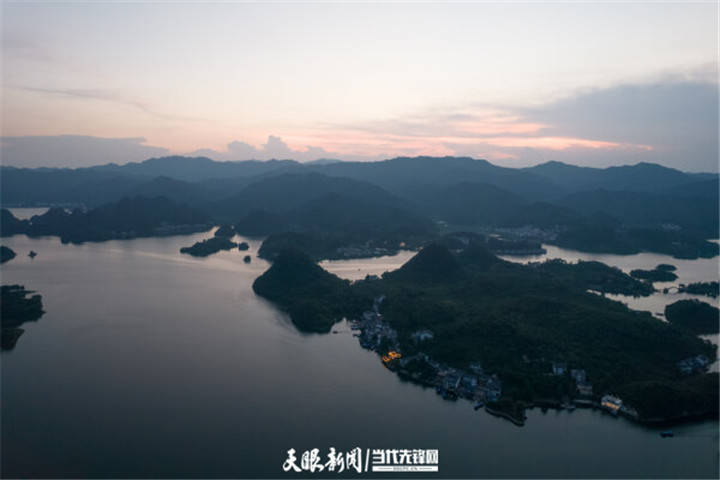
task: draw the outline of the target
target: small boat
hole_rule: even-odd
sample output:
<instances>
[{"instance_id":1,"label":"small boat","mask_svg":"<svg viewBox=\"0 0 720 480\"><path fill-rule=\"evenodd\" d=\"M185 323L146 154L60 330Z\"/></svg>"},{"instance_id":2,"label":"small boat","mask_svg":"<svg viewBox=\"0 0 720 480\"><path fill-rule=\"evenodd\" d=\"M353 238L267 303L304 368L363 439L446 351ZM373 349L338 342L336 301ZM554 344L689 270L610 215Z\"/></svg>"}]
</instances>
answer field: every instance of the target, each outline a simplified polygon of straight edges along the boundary
<instances>
[{"instance_id":1,"label":"small boat","mask_svg":"<svg viewBox=\"0 0 720 480\"><path fill-rule=\"evenodd\" d=\"M660 432L660 436L664 438L674 437L674 432L671 430L667 430L665 431Z\"/></svg>"}]
</instances>

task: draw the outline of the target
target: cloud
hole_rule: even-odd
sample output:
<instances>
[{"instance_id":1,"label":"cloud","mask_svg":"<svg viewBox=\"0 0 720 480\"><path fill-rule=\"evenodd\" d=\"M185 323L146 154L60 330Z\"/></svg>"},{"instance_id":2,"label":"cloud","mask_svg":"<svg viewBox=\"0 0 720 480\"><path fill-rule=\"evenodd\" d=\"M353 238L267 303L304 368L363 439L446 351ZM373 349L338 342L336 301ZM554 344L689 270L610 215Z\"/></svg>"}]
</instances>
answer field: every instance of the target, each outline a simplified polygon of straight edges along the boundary
<instances>
[{"instance_id":1,"label":"cloud","mask_svg":"<svg viewBox=\"0 0 720 480\"><path fill-rule=\"evenodd\" d=\"M303 162L320 159L337 158L341 157L340 153L328 151L321 147L315 146L307 146L303 149L293 149L281 138L277 136L269 135L266 143L257 148L250 144L237 140L229 143L224 151L209 149L202 149L191 152L187 155L198 156L205 156L218 161L262 160L277 159L291 159ZM347 155L349 156L342 155L342 159L357 159L357 156Z\"/></svg>"},{"instance_id":2,"label":"cloud","mask_svg":"<svg viewBox=\"0 0 720 480\"><path fill-rule=\"evenodd\" d=\"M456 108L450 107L438 108L412 115L354 125L343 124L325 125L325 130L303 137L305 141L344 153L361 148L367 156L383 153L387 156L407 154L465 155L493 160L501 164L526 165L552 160L599 167L648 161L690 171L718 171L718 85L701 76L666 76L653 82L622 85L601 89L587 90L537 106L527 107L492 105L477 103Z\"/></svg>"},{"instance_id":3,"label":"cloud","mask_svg":"<svg viewBox=\"0 0 720 480\"><path fill-rule=\"evenodd\" d=\"M44 88L25 86L16 86L15 88L22 91L61 96L72 99L87 100L100 100L134 108L146 114L163 120L186 121L208 121L202 118L194 117L182 116L160 112L153 109L147 104L124 96L116 91L101 89L73 89L51 88Z\"/></svg>"},{"instance_id":4,"label":"cloud","mask_svg":"<svg viewBox=\"0 0 720 480\"><path fill-rule=\"evenodd\" d=\"M4 166L30 167L82 167L110 163L122 164L135 161L141 161L151 157L167 155L169 151L164 148L144 145L145 138L104 138L88 136L62 135L60 136L42 136L0 137L0 157Z\"/></svg>"},{"instance_id":5,"label":"cloud","mask_svg":"<svg viewBox=\"0 0 720 480\"><path fill-rule=\"evenodd\" d=\"M638 85L621 85L606 89L590 91L540 107L518 110L525 117L549 126L543 132L550 135L560 134L580 138L588 138L628 145L647 145L651 147L647 156L655 161L687 170L717 171L718 151L718 85L714 83L678 81L666 83L653 83Z\"/></svg>"},{"instance_id":6,"label":"cloud","mask_svg":"<svg viewBox=\"0 0 720 480\"><path fill-rule=\"evenodd\" d=\"M536 106L516 106L469 103L460 107L433 108L409 115L350 124L315 124L310 127L268 136L266 142L257 146L241 140L231 141L223 150L205 149L195 150L187 155L204 156L220 161L287 159L309 161L324 158L358 161L369 161L402 156L427 155L441 156L452 155L484 158L502 165L523 166L554 160L580 165L601 167L642 162L653 162L687 171L718 171L718 85L703 78L675 76L644 83L620 85L602 89L586 90ZM70 166L133 161L170 153L163 148L144 145L144 139L132 138L118 139L63 136L59 137L16 137L3 139L3 163L30 166L47 165ZM107 96L105 91L71 90L62 94L95 98ZM127 102L137 108L144 108L141 103Z\"/></svg>"}]
</instances>

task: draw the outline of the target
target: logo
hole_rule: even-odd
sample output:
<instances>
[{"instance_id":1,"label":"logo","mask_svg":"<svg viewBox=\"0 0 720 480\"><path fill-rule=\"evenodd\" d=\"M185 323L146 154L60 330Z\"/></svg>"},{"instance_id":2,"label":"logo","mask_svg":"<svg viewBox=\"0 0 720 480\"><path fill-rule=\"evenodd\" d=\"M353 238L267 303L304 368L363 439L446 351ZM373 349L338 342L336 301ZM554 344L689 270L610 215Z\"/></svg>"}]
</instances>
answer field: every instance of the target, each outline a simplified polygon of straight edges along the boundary
<instances>
[{"instance_id":1,"label":"logo","mask_svg":"<svg viewBox=\"0 0 720 480\"><path fill-rule=\"evenodd\" d=\"M287 458L282 466L284 472L335 472L354 471L358 473L369 472L438 472L439 466L439 451L435 449L363 449L358 447L346 452L340 452L331 446L325 457L321 456L319 448L307 450L298 456L297 451L292 448L287 451Z\"/></svg>"}]
</instances>

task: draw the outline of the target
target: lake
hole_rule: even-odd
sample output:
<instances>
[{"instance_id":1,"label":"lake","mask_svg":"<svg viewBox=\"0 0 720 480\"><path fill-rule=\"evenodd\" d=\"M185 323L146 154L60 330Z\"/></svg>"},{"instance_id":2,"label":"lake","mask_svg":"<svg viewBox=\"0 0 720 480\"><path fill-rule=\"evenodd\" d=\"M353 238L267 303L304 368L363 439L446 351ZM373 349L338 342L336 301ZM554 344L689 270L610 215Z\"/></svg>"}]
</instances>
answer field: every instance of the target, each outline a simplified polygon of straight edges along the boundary
<instances>
[{"instance_id":1,"label":"lake","mask_svg":"<svg viewBox=\"0 0 720 480\"><path fill-rule=\"evenodd\" d=\"M19 255L2 266L2 284L19 283L42 294L46 314L37 322L22 326L26 330L13 351L2 353L2 466L4 476L97 477L281 477L287 450L366 448L438 448L440 477L718 477L718 422L704 421L675 427L675 438L661 439L658 429L646 428L593 410L553 411L530 410L524 428L474 409L468 401L444 402L434 391L403 381L382 366L375 353L362 349L345 324L338 324L338 334L314 335L300 334L284 314L252 292L251 284L269 265L255 256L260 242L248 238L252 263L243 263L244 252L230 251L199 259L180 254L178 249L210 235L199 234L63 246L58 239L15 236L1 241ZM323 266L350 279L396 267L413 254L403 251L397 257L329 262ZM26 254L32 249L39 254L32 260Z\"/></svg>"},{"instance_id":2,"label":"lake","mask_svg":"<svg viewBox=\"0 0 720 480\"><path fill-rule=\"evenodd\" d=\"M42 215L50 209L47 207L23 207L21 208L10 208L14 216L20 220L29 219L36 215Z\"/></svg>"}]
</instances>

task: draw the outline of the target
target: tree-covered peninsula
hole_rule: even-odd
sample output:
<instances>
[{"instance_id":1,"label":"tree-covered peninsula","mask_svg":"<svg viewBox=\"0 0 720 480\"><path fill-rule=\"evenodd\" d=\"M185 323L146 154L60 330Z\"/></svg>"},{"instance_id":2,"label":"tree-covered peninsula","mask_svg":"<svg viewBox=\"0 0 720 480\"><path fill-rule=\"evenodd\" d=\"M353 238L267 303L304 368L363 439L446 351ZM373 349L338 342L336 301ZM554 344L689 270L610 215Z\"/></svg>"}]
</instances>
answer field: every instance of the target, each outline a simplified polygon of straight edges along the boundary
<instances>
[{"instance_id":1,"label":"tree-covered peninsula","mask_svg":"<svg viewBox=\"0 0 720 480\"><path fill-rule=\"evenodd\" d=\"M570 264L562 262L522 265L501 260L476 243L452 252L442 245L429 244L398 270L350 284L323 270L308 256L296 251L279 254L270 268L254 284L255 292L284 308L300 331L327 332L343 316L357 322L362 345L377 351L387 366L409 379L435 386L445 396L464 396L485 401L492 410L522 424L523 408L534 405L559 405L568 398L599 406L605 394L625 401L622 412L639 421L653 421L701 415L717 415L717 373L706 374L704 361L716 356L716 347L688 330L660 321L645 312L639 312L587 290L624 291L648 294L648 285L612 268L593 262Z\"/></svg>"},{"instance_id":2,"label":"tree-covered peninsula","mask_svg":"<svg viewBox=\"0 0 720 480\"><path fill-rule=\"evenodd\" d=\"M230 250L235 248L239 245L229 239L231 238L224 236L217 236L217 235L211 238L197 242L189 247L184 247L180 249L180 252L194 256L203 257L216 253L222 250Z\"/></svg>"},{"instance_id":3,"label":"tree-covered peninsula","mask_svg":"<svg viewBox=\"0 0 720 480\"><path fill-rule=\"evenodd\" d=\"M0 289L0 322L2 329L2 339L1 346L2 350L10 350L13 348L24 331L20 326L25 322L38 320L44 313L43 309L42 300L40 295L32 295L33 291L26 290L22 285L3 285Z\"/></svg>"},{"instance_id":4,"label":"tree-covered peninsula","mask_svg":"<svg viewBox=\"0 0 720 480\"><path fill-rule=\"evenodd\" d=\"M16 257L16 253L10 248L5 246L0 246L0 263L4 263Z\"/></svg>"},{"instance_id":5,"label":"tree-covered peninsula","mask_svg":"<svg viewBox=\"0 0 720 480\"><path fill-rule=\"evenodd\" d=\"M720 330L720 311L715 307L705 302L694 299L689 300L680 300L665 307L665 317L670 323L687 329L697 334L717 334Z\"/></svg>"},{"instance_id":6,"label":"tree-covered peninsula","mask_svg":"<svg viewBox=\"0 0 720 480\"><path fill-rule=\"evenodd\" d=\"M654 282L672 282L678 278L674 272L675 268L673 265L661 264L652 270L634 269L629 273L632 277L647 281L651 283Z\"/></svg>"},{"instance_id":7,"label":"tree-covered peninsula","mask_svg":"<svg viewBox=\"0 0 720 480\"><path fill-rule=\"evenodd\" d=\"M105 204L89 210L76 209L71 211L58 207L50 208L45 214L33 216L30 220L17 220L8 209L2 209L2 225L0 229L2 236L10 236L16 234L25 234L29 236L59 236L63 243L77 243L142 237L174 235L204 231L210 228L210 217L204 212L164 197L151 198L140 196L122 198L116 202Z\"/></svg>"},{"instance_id":8,"label":"tree-covered peninsula","mask_svg":"<svg viewBox=\"0 0 720 480\"><path fill-rule=\"evenodd\" d=\"M348 311L352 311L351 306L355 299L349 282L329 273L319 266L307 255L297 250L286 249L278 254L272 267L254 281L253 290L258 294L277 304L288 312L293 322L301 331L323 333L329 332L332 326Z\"/></svg>"},{"instance_id":9,"label":"tree-covered peninsula","mask_svg":"<svg viewBox=\"0 0 720 480\"><path fill-rule=\"evenodd\" d=\"M691 283L686 285L682 284L677 288L680 293L687 293L697 295L703 295L715 298L720 295L720 282L716 281L712 281L710 282L699 282Z\"/></svg>"}]
</instances>

